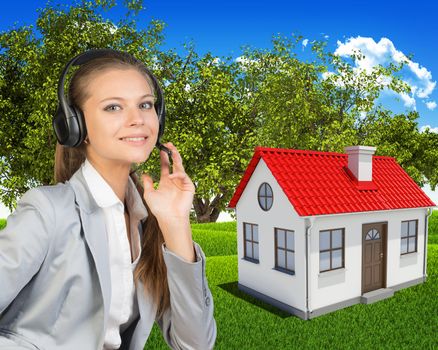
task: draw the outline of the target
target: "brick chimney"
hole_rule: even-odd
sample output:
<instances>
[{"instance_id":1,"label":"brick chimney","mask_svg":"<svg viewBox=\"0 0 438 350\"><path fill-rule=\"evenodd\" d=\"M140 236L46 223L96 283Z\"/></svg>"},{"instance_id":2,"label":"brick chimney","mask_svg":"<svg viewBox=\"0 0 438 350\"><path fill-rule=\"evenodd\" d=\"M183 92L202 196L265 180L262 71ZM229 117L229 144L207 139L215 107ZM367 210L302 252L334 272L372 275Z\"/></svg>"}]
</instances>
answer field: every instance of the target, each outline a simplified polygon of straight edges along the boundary
<instances>
[{"instance_id":1,"label":"brick chimney","mask_svg":"<svg viewBox=\"0 0 438 350\"><path fill-rule=\"evenodd\" d=\"M372 181L372 157L376 150L376 147L364 146L350 146L344 148L348 156L348 168L351 172L356 178L358 182L366 181L367 182Z\"/></svg>"}]
</instances>

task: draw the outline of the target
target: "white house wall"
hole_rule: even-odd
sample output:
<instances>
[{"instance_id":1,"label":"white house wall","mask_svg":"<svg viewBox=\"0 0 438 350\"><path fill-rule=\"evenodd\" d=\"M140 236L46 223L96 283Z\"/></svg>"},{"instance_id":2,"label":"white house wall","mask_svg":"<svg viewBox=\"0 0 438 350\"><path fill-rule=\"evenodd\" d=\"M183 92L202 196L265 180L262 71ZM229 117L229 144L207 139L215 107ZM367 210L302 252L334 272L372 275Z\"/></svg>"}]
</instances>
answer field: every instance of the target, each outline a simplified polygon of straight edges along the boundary
<instances>
[{"instance_id":1,"label":"white house wall","mask_svg":"<svg viewBox=\"0 0 438 350\"><path fill-rule=\"evenodd\" d=\"M301 310L305 310L305 255L304 220L298 216L264 161L261 158L249 181L236 206L238 254L238 278L240 283L246 286L277 300ZM274 227L294 231L295 257L295 275L291 275L275 270L275 242ZM244 259L243 222L258 224L259 238L259 265ZM257 195L259 187L263 182L267 182L273 189L273 205L269 211L265 211L260 208Z\"/></svg>"},{"instance_id":2,"label":"white house wall","mask_svg":"<svg viewBox=\"0 0 438 350\"><path fill-rule=\"evenodd\" d=\"M311 311L326 306L361 296L362 272L362 225L368 223L387 222L387 261L386 286L391 287L423 277L424 229L426 209L407 209L342 215L324 216L317 217L311 230L310 285L310 298L309 307ZM321 273L319 271L319 231L323 229L345 228L345 268ZM417 252L400 256L400 241L401 221L418 220L418 238Z\"/></svg>"}]
</instances>

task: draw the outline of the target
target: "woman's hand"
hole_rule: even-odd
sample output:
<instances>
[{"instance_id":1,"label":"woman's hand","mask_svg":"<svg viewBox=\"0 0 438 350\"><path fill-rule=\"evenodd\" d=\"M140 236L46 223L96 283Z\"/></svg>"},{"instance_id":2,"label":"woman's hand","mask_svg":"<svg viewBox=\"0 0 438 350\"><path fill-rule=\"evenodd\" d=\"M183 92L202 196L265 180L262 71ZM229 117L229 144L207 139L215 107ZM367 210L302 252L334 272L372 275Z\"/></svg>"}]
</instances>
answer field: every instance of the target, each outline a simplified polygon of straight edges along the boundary
<instances>
[{"instance_id":1,"label":"woman's hand","mask_svg":"<svg viewBox=\"0 0 438 350\"><path fill-rule=\"evenodd\" d=\"M169 171L170 163L166 152L160 150L161 170L161 175L158 188L154 190L152 177L143 173L142 178L144 186L144 198L151 211L155 216L162 231L167 248L188 261L195 262L195 257L191 233L189 216L195 190L194 184L185 172L180 154L175 146L169 142L164 145L172 151L173 169L172 175Z\"/></svg>"}]
</instances>

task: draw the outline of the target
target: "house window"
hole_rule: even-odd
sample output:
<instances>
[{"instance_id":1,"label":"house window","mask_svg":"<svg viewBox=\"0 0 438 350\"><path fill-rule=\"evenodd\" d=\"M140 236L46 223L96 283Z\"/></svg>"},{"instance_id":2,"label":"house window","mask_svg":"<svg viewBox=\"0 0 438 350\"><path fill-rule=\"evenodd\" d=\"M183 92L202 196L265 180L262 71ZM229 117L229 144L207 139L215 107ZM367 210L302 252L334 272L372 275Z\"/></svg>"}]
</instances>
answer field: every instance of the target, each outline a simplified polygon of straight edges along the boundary
<instances>
[{"instance_id":1,"label":"house window","mask_svg":"<svg viewBox=\"0 0 438 350\"><path fill-rule=\"evenodd\" d=\"M418 233L417 232L418 220L413 220L409 221L401 221L401 255L412 253L417 251L417 237Z\"/></svg>"},{"instance_id":2,"label":"house window","mask_svg":"<svg viewBox=\"0 0 438 350\"><path fill-rule=\"evenodd\" d=\"M268 211L272 206L273 202L273 192L271 186L267 183L262 183L259 188L258 193L258 201L260 206L264 211Z\"/></svg>"},{"instance_id":3,"label":"house window","mask_svg":"<svg viewBox=\"0 0 438 350\"><path fill-rule=\"evenodd\" d=\"M275 228L275 253L276 251L275 260L275 267L276 269L290 274L294 274L295 266L294 259L295 261L294 242L294 231Z\"/></svg>"},{"instance_id":4,"label":"house window","mask_svg":"<svg viewBox=\"0 0 438 350\"><path fill-rule=\"evenodd\" d=\"M320 259L320 272L323 272L338 269L344 267L344 228L340 229L336 229L320 231L319 241Z\"/></svg>"},{"instance_id":5,"label":"house window","mask_svg":"<svg viewBox=\"0 0 438 350\"><path fill-rule=\"evenodd\" d=\"M367 234L365 238L365 240L376 240L380 239L380 232L375 229L371 229Z\"/></svg>"},{"instance_id":6,"label":"house window","mask_svg":"<svg viewBox=\"0 0 438 350\"><path fill-rule=\"evenodd\" d=\"M244 223L244 259L257 263L259 262L259 246L258 229L258 225L248 223Z\"/></svg>"}]
</instances>

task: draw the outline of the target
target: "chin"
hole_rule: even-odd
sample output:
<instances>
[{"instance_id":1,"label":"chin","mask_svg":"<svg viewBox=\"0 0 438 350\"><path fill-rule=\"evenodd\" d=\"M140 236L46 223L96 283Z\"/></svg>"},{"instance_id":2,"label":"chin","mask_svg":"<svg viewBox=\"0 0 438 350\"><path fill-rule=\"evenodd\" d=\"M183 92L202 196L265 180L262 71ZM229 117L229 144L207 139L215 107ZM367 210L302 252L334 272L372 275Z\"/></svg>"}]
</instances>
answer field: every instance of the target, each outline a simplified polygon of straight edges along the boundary
<instances>
[{"instance_id":1,"label":"chin","mask_svg":"<svg viewBox=\"0 0 438 350\"><path fill-rule=\"evenodd\" d=\"M147 151L149 152L144 153L141 155L130 157L129 158L130 162L133 163L140 163L144 162L148 160L152 151Z\"/></svg>"}]
</instances>

